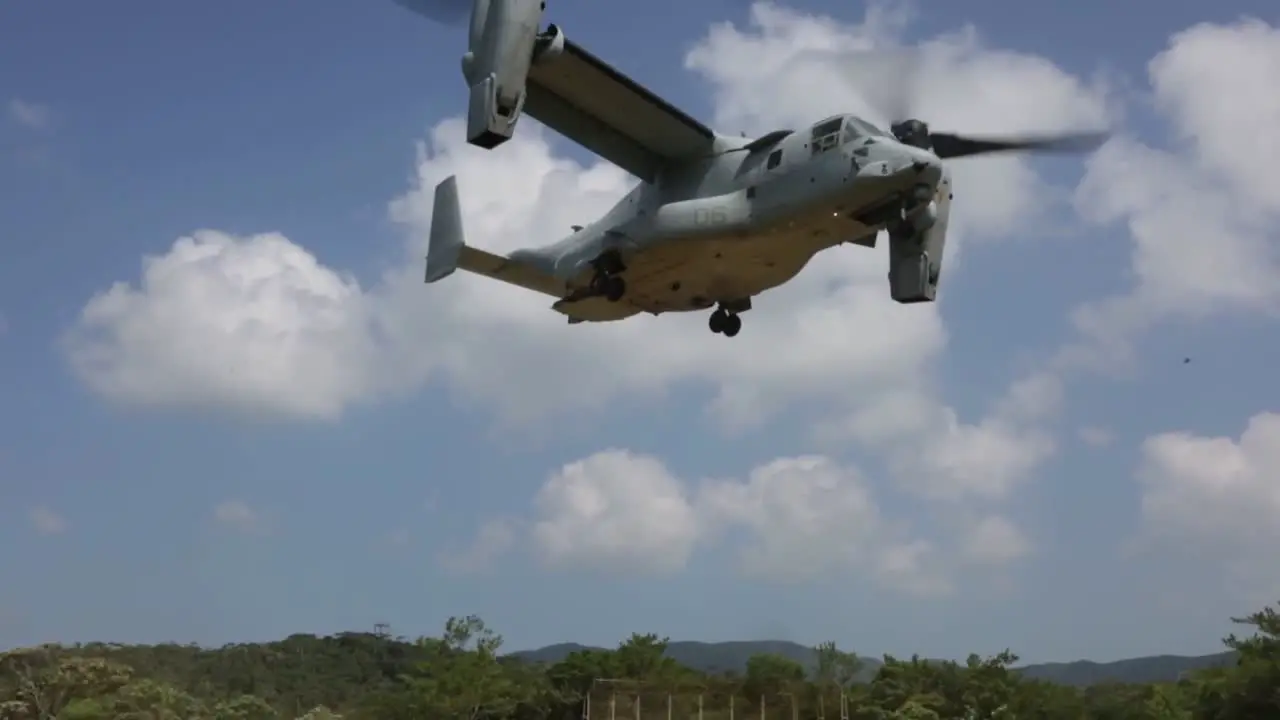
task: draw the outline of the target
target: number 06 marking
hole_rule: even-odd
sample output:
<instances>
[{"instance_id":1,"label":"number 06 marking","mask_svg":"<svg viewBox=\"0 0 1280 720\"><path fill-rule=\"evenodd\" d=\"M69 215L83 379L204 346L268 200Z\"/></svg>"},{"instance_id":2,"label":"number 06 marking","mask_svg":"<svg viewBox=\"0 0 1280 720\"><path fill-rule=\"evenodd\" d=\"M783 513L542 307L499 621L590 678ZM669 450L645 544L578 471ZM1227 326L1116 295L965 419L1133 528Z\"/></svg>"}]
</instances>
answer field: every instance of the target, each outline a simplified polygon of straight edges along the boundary
<instances>
[{"instance_id":1,"label":"number 06 marking","mask_svg":"<svg viewBox=\"0 0 1280 720\"><path fill-rule=\"evenodd\" d=\"M728 220L726 211L720 208L714 208L712 209L696 209L694 215L695 225L718 225L727 223Z\"/></svg>"}]
</instances>

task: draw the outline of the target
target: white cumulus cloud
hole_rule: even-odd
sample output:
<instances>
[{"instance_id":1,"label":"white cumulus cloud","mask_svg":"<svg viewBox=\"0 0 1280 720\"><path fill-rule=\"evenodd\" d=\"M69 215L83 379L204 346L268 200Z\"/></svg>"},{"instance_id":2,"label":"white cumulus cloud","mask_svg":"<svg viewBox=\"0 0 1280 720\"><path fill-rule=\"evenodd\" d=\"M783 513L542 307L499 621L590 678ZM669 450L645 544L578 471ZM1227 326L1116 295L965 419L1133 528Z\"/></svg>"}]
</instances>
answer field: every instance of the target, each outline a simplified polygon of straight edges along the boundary
<instances>
[{"instance_id":1,"label":"white cumulus cloud","mask_svg":"<svg viewBox=\"0 0 1280 720\"><path fill-rule=\"evenodd\" d=\"M467 573L485 571L498 557L510 550L517 539L518 528L514 523L506 519L497 518L488 520L482 523L470 545L461 551L445 551L438 553L437 559L445 568L457 572ZM392 538L399 546L408 542L407 534L396 533Z\"/></svg>"},{"instance_id":2,"label":"white cumulus cloud","mask_svg":"<svg viewBox=\"0 0 1280 720\"><path fill-rule=\"evenodd\" d=\"M683 569L704 529L681 481L672 475L660 460L622 450L607 450L564 466L543 485L536 498L538 519L532 529L532 538L542 558L550 565L601 569L622 568L661 574Z\"/></svg>"},{"instance_id":3,"label":"white cumulus cloud","mask_svg":"<svg viewBox=\"0 0 1280 720\"><path fill-rule=\"evenodd\" d=\"M91 388L114 400L137 405L200 405L302 418L336 419L347 405L376 391L374 370L376 353L366 296L355 282L322 265L310 253L277 233L238 238L218 231L200 231L176 241L166 255L144 258L141 278L136 287L122 282L91 298L65 342L74 370Z\"/></svg>"},{"instance_id":4,"label":"white cumulus cloud","mask_svg":"<svg viewBox=\"0 0 1280 720\"><path fill-rule=\"evenodd\" d=\"M906 538L884 518L865 480L855 468L843 466L823 456L781 458L753 469L744 481L718 481L705 483L700 493L700 509L709 520L745 529L751 538L740 551L741 568L748 574L784 580L806 580L823 574L862 571L880 575L890 585L914 588L945 584L921 582L920 574L927 569L921 565L933 552L928 542ZM904 550L911 556L905 561Z\"/></svg>"},{"instance_id":5,"label":"white cumulus cloud","mask_svg":"<svg viewBox=\"0 0 1280 720\"><path fill-rule=\"evenodd\" d=\"M1270 169L1280 163L1280 143L1268 129L1280 124L1280 102L1273 88L1280 86L1280 30L1255 19L1228 25L1201 24L1173 36L1167 48L1149 63L1148 72L1156 106L1180 136L1177 150L1163 150L1133 138L1119 137L1091 159L1076 200L1084 215L1100 223L1124 223L1133 239L1131 269L1136 282L1130 291L1082 306L1074 317L1085 341L1067 352L1066 360L1096 367L1122 367L1133 360L1133 342L1140 332L1169 319L1202 320L1225 312L1275 314L1280 310L1280 286L1274 281L1280 271L1280 181Z\"/></svg>"},{"instance_id":6,"label":"white cumulus cloud","mask_svg":"<svg viewBox=\"0 0 1280 720\"><path fill-rule=\"evenodd\" d=\"M1141 490L1142 526L1133 540L1138 559L1165 558L1173 561L1170 582L1174 592L1200 596L1200 603L1220 603L1225 599L1254 606L1273 601L1280 589L1280 567L1275 563L1276 548L1280 543L1280 413L1264 412L1251 417L1239 438L1202 436L1187 432L1169 432L1153 436L1144 441L1137 477Z\"/></svg>"},{"instance_id":7,"label":"white cumulus cloud","mask_svg":"<svg viewBox=\"0 0 1280 720\"><path fill-rule=\"evenodd\" d=\"M1274 563L1274 550L1280 539L1280 414L1267 412L1252 416L1240 438L1204 437L1184 432L1173 432L1152 436L1143 443L1138 478L1143 489L1142 510L1147 531L1163 539L1192 540L1234 552L1245 551L1251 559L1266 558L1266 563L1253 569L1266 568L1272 572L1272 580L1280 581L1280 570Z\"/></svg>"},{"instance_id":8,"label":"white cumulus cloud","mask_svg":"<svg viewBox=\"0 0 1280 720\"><path fill-rule=\"evenodd\" d=\"M873 496L871 487L856 468L819 455L780 458L755 467L742 479L706 479L695 482L678 477L657 458L616 449L604 451L566 465L550 477L537 494L529 535L535 554L555 569L613 573L669 574L686 568L699 550L713 546L729 535L744 540L736 549L738 569L747 576L771 582L799 582L820 577L863 577L885 589L919 595L943 595L954 587L949 570L956 561L976 561L996 567L1024 555L1028 548L1021 532L999 517L981 526L973 542L978 557L947 552L903 522L887 517ZM966 538L974 531L962 527L960 538Z\"/></svg>"},{"instance_id":9,"label":"white cumulus cloud","mask_svg":"<svg viewBox=\"0 0 1280 720\"><path fill-rule=\"evenodd\" d=\"M962 554L966 560L976 564L1002 566L1024 557L1031 552L1031 543L1022 531L1007 518L996 515L990 515L982 518L970 528L963 542Z\"/></svg>"}]
</instances>

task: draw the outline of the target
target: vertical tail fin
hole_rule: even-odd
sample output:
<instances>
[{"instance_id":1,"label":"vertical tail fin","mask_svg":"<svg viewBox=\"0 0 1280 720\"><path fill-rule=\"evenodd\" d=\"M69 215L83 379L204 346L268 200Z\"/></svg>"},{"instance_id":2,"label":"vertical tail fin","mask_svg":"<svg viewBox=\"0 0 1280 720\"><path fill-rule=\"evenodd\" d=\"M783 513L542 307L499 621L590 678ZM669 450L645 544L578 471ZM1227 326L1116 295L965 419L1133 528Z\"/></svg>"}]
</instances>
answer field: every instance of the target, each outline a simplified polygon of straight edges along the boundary
<instances>
[{"instance_id":1,"label":"vertical tail fin","mask_svg":"<svg viewBox=\"0 0 1280 720\"><path fill-rule=\"evenodd\" d=\"M430 228L428 254L426 259L425 282L430 283L436 282L452 274L457 268L461 252L465 245L456 176L450 176L435 187L432 223Z\"/></svg>"}]
</instances>

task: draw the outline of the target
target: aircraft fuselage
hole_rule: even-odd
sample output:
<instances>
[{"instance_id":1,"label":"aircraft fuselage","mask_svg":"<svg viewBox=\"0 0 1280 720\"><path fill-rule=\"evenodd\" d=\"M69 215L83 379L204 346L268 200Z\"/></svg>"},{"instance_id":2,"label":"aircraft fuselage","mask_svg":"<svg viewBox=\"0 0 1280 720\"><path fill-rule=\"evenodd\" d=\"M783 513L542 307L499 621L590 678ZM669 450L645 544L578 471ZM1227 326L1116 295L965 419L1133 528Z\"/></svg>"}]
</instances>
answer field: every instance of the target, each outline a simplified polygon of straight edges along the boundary
<instances>
[{"instance_id":1,"label":"aircraft fuselage","mask_svg":"<svg viewBox=\"0 0 1280 720\"><path fill-rule=\"evenodd\" d=\"M917 188L926 187L931 197L950 184L938 159L930 153L900 144L891 137L827 121L837 128L837 140L819 130L792 133L771 143L753 146L745 139L719 137L720 153L665 172L655 184L641 183L598 220L552 246L513 254L511 260L538 263L576 287L590 283L594 260L613 250L622 260L627 291L624 303L591 296L561 300L554 307L575 320L600 321L621 319L641 312L658 313L702 310L718 304L745 310L750 308L750 298L794 279L816 253L847 241L874 247L876 236L890 218L870 212L882 205L899 212L903 198Z\"/></svg>"}]
</instances>

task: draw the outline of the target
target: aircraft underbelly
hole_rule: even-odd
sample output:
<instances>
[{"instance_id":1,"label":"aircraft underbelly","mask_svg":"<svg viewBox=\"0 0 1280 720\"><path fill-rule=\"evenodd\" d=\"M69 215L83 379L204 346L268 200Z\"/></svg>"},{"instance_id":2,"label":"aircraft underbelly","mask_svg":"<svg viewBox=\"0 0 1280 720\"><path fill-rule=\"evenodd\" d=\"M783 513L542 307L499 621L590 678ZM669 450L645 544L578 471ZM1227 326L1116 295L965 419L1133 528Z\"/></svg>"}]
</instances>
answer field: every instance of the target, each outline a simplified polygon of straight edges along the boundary
<instances>
[{"instance_id":1,"label":"aircraft underbelly","mask_svg":"<svg viewBox=\"0 0 1280 720\"><path fill-rule=\"evenodd\" d=\"M611 302L607 299L602 297L591 297L570 303L559 301L553 305L553 309L566 315L574 321L581 322L608 322L626 319L644 311L644 309L625 299L618 302Z\"/></svg>"},{"instance_id":2,"label":"aircraft underbelly","mask_svg":"<svg viewBox=\"0 0 1280 720\"><path fill-rule=\"evenodd\" d=\"M702 310L720 303L747 299L788 282L798 274L817 253L843 242L874 234L874 230L850 218L851 210L873 203L897 190L902 179L888 177L884 183L866 184L828 210L811 210L802 218L781 219L753 234L672 238L630 257L624 277L627 287L624 299L615 303L599 297L573 302L558 302L553 308L576 321L598 322L620 320L644 311L653 314Z\"/></svg>"},{"instance_id":3,"label":"aircraft underbelly","mask_svg":"<svg viewBox=\"0 0 1280 720\"><path fill-rule=\"evenodd\" d=\"M748 298L785 283L796 276L816 253L845 239L821 228L801 227L779 229L773 232L741 237L676 240L653 249L634 259L628 274L628 295L631 302L645 311L655 313L701 310L720 302Z\"/></svg>"}]
</instances>

